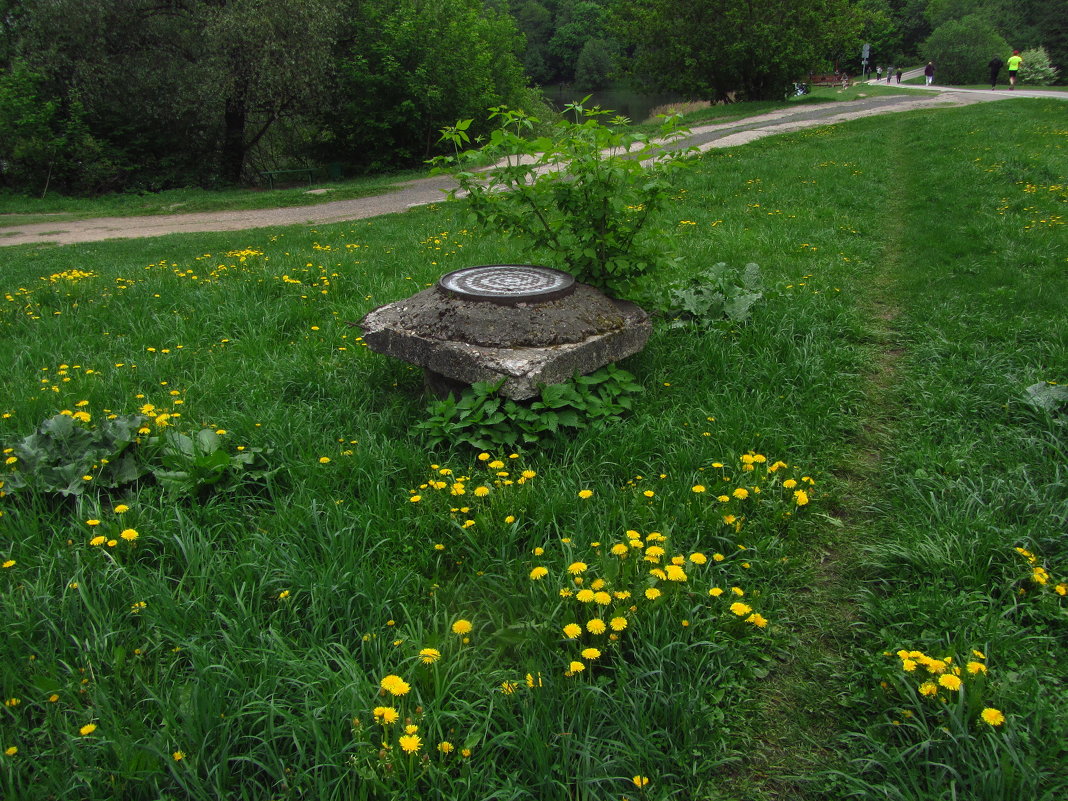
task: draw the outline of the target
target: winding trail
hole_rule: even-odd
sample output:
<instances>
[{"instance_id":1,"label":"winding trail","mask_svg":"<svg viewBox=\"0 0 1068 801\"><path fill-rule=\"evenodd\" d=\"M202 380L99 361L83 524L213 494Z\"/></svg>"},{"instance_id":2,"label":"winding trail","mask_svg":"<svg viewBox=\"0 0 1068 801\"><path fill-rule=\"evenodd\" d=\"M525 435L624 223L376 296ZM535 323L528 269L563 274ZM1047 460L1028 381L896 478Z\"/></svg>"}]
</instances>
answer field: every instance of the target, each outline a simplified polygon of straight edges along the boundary
<instances>
[{"instance_id":1,"label":"winding trail","mask_svg":"<svg viewBox=\"0 0 1068 801\"><path fill-rule=\"evenodd\" d=\"M452 183L448 177L440 176L398 183L393 191L377 196L328 202L311 206L134 217L112 217L27 224L0 228L0 247L29 244L73 244L115 239L152 237L178 233L234 231L268 227L342 222L401 212L414 207L441 201ZM783 109L736 121L694 127L680 146L693 146L703 152L712 148L732 147L772 135L839 123L844 121L887 113L968 105L973 103L1023 97L1051 97L1068 100L1068 93L1036 90L1002 91L949 89L929 86L927 94L882 95L837 103Z\"/></svg>"}]
</instances>

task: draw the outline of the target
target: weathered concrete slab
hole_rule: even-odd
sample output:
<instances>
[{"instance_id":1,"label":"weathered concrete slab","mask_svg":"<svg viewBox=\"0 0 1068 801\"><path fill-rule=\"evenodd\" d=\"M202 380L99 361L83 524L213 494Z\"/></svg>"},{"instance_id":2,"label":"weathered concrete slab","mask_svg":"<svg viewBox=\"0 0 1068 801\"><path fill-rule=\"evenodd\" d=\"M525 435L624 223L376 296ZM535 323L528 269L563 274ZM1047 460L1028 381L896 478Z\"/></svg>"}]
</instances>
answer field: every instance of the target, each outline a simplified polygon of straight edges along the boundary
<instances>
[{"instance_id":1,"label":"weathered concrete slab","mask_svg":"<svg viewBox=\"0 0 1068 801\"><path fill-rule=\"evenodd\" d=\"M363 318L364 341L371 349L421 367L434 374L465 384L504 379L500 393L516 400L537 396L540 385L562 383L577 374L587 374L643 349L652 330L648 315L638 305L612 299L588 285L578 284L570 296L541 303L521 303L511 306L460 299L435 287L375 310ZM430 379L430 386L442 386L442 382Z\"/></svg>"}]
</instances>

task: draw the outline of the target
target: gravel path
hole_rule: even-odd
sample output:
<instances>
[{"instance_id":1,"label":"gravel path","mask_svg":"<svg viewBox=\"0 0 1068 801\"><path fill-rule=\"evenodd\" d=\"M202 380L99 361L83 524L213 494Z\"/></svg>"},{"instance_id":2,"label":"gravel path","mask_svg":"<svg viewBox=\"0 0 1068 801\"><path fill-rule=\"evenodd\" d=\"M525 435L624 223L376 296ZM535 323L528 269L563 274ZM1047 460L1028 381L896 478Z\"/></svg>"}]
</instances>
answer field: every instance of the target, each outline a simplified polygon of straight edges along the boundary
<instances>
[{"instance_id":1,"label":"gravel path","mask_svg":"<svg viewBox=\"0 0 1068 801\"><path fill-rule=\"evenodd\" d=\"M405 211L410 208L443 200L451 181L446 176L413 180L398 184L393 192L371 197L328 202L313 206L136 217L117 217L40 223L0 228L0 246L42 243L71 244L123 238L151 237L177 233L232 231L266 227L342 222ZM1019 90L1014 92L981 90L947 90L932 86L930 94L887 95L842 102L780 110L742 120L696 127L682 144L696 147L703 151L717 147L732 147L770 135L806 129L879 114L961 105L1016 97L1041 96L1068 100L1068 93Z\"/></svg>"}]
</instances>

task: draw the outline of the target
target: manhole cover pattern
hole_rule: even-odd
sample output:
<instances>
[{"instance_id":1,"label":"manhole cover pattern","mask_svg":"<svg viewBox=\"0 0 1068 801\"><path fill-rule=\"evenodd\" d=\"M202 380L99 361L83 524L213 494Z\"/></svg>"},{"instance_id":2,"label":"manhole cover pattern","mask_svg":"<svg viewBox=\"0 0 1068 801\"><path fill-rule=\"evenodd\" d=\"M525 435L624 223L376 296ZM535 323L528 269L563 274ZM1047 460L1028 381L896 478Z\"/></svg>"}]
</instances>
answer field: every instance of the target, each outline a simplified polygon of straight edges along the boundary
<instances>
[{"instance_id":1,"label":"manhole cover pattern","mask_svg":"<svg viewBox=\"0 0 1068 801\"><path fill-rule=\"evenodd\" d=\"M524 265L495 265L468 268L452 272L439 279L439 286L465 298L479 300L491 300L503 303L511 303L529 300L548 300L568 294L574 287L574 279L569 273L545 267Z\"/></svg>"}]
</instances>

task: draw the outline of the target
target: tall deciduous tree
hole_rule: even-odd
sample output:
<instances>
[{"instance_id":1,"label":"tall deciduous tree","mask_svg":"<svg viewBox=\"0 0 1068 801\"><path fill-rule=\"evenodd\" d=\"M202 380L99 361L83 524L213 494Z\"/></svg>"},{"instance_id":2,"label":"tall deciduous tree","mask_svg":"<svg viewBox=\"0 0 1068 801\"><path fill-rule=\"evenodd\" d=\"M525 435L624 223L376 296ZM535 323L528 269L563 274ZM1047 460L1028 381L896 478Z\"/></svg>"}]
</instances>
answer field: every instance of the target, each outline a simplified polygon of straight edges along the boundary
<instances>
[{"instance_id":1,"label":"tall deciduous tree","mask_svg":"<svg viewBox=\"0 0 1068 801\"><path fill-rule=\"evenodd\" d=\"M846 0L637 0L621 7L616 17L622 40L634 49L634 76L651 88L714 99L733 91L748 99L783 98L794 81L814 69L826 69L838 53L859 49L860 19Z\"/></svg>"},{"instance_id":2,"label":"tall deciduous tree","mask_svg":"<svg viewBox=\"0 0 1068 801\"><path fill-rule=\"evenodd\" d=\"M331 103L321 109L319 117L323 133L320 151L332 154L334 158L373 169L416 163L428 158L440 135L440 130L460 118L483 117L488 106L517 103L525 83L519 58L522 41L511 16L484 6L481 0L363 0L354 6Z\"/></svg>"},{"instance_id":3,"label":"tall deciduous tree","mask_svg":"<svg viewBox=\"0 0 1068 801\"><path fill-rule=\"evenodd\" d=\"M328 0L78 0L41 0L21 7L15 46L20 61L37 76L36 90L43 99L56 104L57 117L71 119L77 111L100 150L92 164L83 163L80 173L64 177L69 188L86 191L122 188L133 185L149 189L188 182L239 181L251 151L275 122L307 111L324 87L332 62L338 3Z\"/></svg>"},{"instance_id":4,"label":"tall deciduous tree","mask_svg":"<svg viewBox=\"0 0 1068 801\"><path fill-rule=\"evenodd\" d=\"M989 62L993 57L1009 52L1007 43L983 16L971 15L960 19L951 19L938 26L921 46L922 56L936 64L939 82L954 84L981 83L987 80Z\"/></svg>"}]
</instances>

